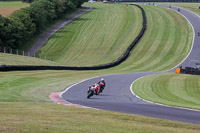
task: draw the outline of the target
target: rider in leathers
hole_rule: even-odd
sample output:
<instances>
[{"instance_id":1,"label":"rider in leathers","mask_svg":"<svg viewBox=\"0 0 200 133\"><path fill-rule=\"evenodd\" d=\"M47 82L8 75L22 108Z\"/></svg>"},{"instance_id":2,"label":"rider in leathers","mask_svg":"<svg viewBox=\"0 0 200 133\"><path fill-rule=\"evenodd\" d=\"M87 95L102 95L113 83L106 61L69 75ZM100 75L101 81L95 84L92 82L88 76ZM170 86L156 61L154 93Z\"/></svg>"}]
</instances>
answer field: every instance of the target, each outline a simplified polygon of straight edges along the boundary
<instances>
[{"instance_id":1,"label":"rider in leathers","mask_svg":"<svg viewBox=\"0 0 200 133\"><path fill-rule=\"evenodd\" d=\"M103 78L98 82L100 88L98 89L100 89L99 92L102 92L105 86L105 82Z\"/></svg>"},{"instance_id":2,"label":"rider in leathers","mask_svg":"<svg viewBox=\"0 0 200 133\"><path fill-rule=\"evenodd\" d=\"M97 96L100 92L102 92L105 86L105 82L103 78L96 84L94 85L89 86L91 87L95 87L95 92Z\"/></svg>"}]
</instances>

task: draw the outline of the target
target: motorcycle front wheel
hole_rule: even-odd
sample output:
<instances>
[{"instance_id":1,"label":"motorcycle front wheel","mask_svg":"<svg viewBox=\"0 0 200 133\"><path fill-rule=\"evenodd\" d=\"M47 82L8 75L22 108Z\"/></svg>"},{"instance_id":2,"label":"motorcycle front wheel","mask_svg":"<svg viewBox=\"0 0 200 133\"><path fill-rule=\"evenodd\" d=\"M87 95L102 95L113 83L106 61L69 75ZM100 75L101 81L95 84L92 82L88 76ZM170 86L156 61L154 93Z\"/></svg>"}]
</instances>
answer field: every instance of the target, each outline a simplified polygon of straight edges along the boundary
<instances>
[{"instance_id":1,"label":"motorcycle front wheel","mask_svg":"<svg viewBox=\"0 0 200 133\"><path fill-rule=\"evenodd\" d=\"M93 97L93 92L91 91L89 91L87 96L88 100L92 95Z\"/></svg>"}]
</instances>

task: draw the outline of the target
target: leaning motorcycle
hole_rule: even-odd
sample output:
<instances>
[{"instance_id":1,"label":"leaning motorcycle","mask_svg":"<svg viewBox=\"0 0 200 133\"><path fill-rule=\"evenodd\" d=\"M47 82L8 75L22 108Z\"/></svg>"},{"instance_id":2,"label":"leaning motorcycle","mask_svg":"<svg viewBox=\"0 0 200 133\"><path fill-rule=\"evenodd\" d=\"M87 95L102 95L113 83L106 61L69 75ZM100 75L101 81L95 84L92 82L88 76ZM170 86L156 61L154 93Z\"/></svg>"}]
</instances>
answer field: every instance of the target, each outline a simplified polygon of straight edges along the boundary
<instances>
[{"instance_id":1,"label":"leaning motorcycle","mask_svg":"<svg viewBox=\"0 0 200 133\"><path fill-rule=\"evenodd\" d=\"M87 97L88 99L95 94L95 86L90 86L88 89L87 93Z\"/></svg>"}]
</instances>

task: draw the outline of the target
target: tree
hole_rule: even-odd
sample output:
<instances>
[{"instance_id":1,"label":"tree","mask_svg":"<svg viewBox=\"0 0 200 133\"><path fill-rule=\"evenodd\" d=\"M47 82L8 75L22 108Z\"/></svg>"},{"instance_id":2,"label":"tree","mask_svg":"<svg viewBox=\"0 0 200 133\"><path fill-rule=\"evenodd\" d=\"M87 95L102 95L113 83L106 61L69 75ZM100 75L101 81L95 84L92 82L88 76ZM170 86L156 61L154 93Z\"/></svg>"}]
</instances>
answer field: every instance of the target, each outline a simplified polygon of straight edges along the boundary
<instances>
[{"instance_id":1,"label":"tree","mask_svg":"<svg viewBox=\"0 0 200 133\"><path fill-rule=\"evenodd\" d=\"M54 7L56 15L57 18L61 16L62 16L62 15L66 8L64 5L64 1L62 0L52 0Z\"/></svg>"},{"instance_id":2,"label":"tree","mask_svg":"<svg viewBox=\"0 0 200 133\"><path fill-rule=\"evenodd\" d=\"M16 48L23 43L21 43L22 41L23 35L25 30L24 25L20 22L16 21L13 19L11 19L0 16L0 36L1 42L0 40L1 46L3 46L12 48Z\"/></svg>"},{"instance_id":3,"label":"tree","mask_svg":"<svg viewBox=\"0 0 200 133\"><path fill-rule=\"evenodd\" d=\"M21 22L24 26L25 30L23 36L23 41L25 41L31 37L35 32L36 31L36 27L34 23L33 22L33 21L30 16L26 11L27 10L22 9L20 10L18 10L11 14L10 18L15 20L16 21Z\"/></svg>"},{"instance_id":4,"label":"tree","mask_svg":"<svg viewBox=\"0 0 200 133\"><path fill-rule=\"evenodd\" d=\"M30 16L35 24L36 25L36 29L39 30L45 27L46 24L51 21L56 17L55 9L53 3L47 0L37 0L39 1L34 1L29 8L27 8L25 9L29 12Z\"/></svg>"}]
</instances>

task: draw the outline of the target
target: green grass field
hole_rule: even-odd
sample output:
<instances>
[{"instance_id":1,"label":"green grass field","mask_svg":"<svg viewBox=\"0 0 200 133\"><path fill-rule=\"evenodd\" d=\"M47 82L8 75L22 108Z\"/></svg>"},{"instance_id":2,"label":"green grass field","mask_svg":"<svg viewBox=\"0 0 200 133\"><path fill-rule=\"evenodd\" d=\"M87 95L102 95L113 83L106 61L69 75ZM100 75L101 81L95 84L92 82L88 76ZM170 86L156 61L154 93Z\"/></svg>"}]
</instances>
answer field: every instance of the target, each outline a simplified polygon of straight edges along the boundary
<instances>
[{"instance_id":1,"label":"green grass field","mask_svg":"<svg viewBox=\"0 0 200 133\"><path fill-rule=\"evenodd\" d=\"M21 8L27 7L30 5L26 3L22 3L21 1L13 1L7 2L9 1L6 2L0 1L0 15L1 15L5 17L9 16L11 14L15 11L20 9Z\"/></svg>"},{"instance_id":2,"label":"green grass field","mask_svg":"<svg viewBox=\"0 0 200 133\"><path fill-rule=\"evenodd\" d=\"M118 40L113 40L117 36L113 35L111 36L102 31L107 31L108 27L114 28L111 26L99 26L100 21L96 19L92 21L85 18L94 18L90 15L99 16L95 14L98 13L105 14L99 9L104 8L110 8L105 6L102 7L102 4L99 4L95 6L94 12L89 13L83 17L84 21L79 21L64 28L59 32L58 32L51 38L49 40L45 47L41 51L42 56L47 56L53 57L55 62L63 63L70 66L75 66L96 65L106 63L116 59L121 55L130 43L135 37L138 32L134 32L134 30L140 30L140 26L136 26L138 22L141 23L141 18L136 15L129 24L134 26L133 28L137 27L137 29L129 30L124 35L130 32L135 33L132 35L130 34L128 43ZM167 10L160 7L144 6L147 16L148 29L141 41L137 45L133 51L129 59L121 65L115 68L115 69L119 70L120 69L127 72L132 71L161 71L169 69L175 66L185 58L189 51L191 46L192 40L192 30L190 26L184 18L180 15L172 11ZM132 8L129 5L129 8L121 5L120 6L112 5L111 7L117 10L121 9L122 11L129 9L130 16L133 16ZM110 24L116 16L112 14L113 18L105 19L99 18L103 21L109 21ZM74 30L75 33L70 33L71 29L77 29L78 27L82 32L78 33L78 30ZM120 32L124 32L123 30L118 29L117 30L121 31L116 33L120 36ZM116 27L123 26L119 23L116 23ZM134 7L134 12L139 12L137 8ZM94 21L96 21L97 25L93 25ZM88 32L87 37L83 36ZM112 40L110 44L108 40ZM125 20L119 17L117 17L120 19ZM90 26L87 26L89 22ZM69 42L66 44L63 42ZM98 36L93 33L95 32ZM129 15L127 13L127 18ZM102 39L107 41L102 41ZM125 36L121 36L123 38Z\"/></svg>"},{"instance_id":3,"label":"green grass field","mask_svg":"<svg viewBox=\"0 0 200 133\"><path fill-rule=\"evenodd\" d=\"M139 33L141 29L142 25L142 20L141 11L137 8L132 6L128 7L122 5L110 4L112 5L105 4L101 4L97 3L95 4L87 4L95 7L94 8L93 11L83 15L68 25L63 28L52 36L41 50L39 53L39 56L47 56L47 58L51 58L55 61L69 66L89 66L101 64L108 63L116 59L122 55L122 54Z\"/></svg>"},{"instance_id":4,"label":"green grass field","mask_svg":"<svg viewBox=\"0 0 200 133\"><path fill-rule=\"evenodd\" d=\"M38 58L32 57L23 56L19 55L16 55L4 53L0 53L0 64L13 65L36 65L36 66L40 65L38 66L43 65L51 66L54 65L59 65L59 63L48 60Z\"/></svg>"},{"instance_id":5,"label":"green grass field","mask_svg":"<svg viewBox=\"0 0 200 133\"><path fill-rule=\"evenodd\" d=\"M8 2L1 1L0 3L0 7L13 7L18 6L25 7L29 5L29 4L21 2L22 1L18 2L20 1L10 1L12 2L6 1Z\"/></svg>"},{"instance_id":6,"label":"green grass field","mask_svg":"<svg viewBox=\"0 0 200 133\"><path fill-rule=\"evenodd\" d=\"M200 110L200 85L199 80L200 82L200 77L198 76L191 75L177 74L167 73L169 74L163 74L153 75L147 76L139 80L134 84L133 85L133 91L139 96L144 99L158 103L164 104L166 105L182 107L196 109Z\"/></svg>"},{"instance_id":7,"label":"green grass field","mask_svg":"<svg viewBox=\"0 0 200 133\"><path fill-rule=\"evenodd\" d=\"M147 6L143 6L147 14L147 23L148 28L144 36L134 49L131 55L127 61L116 67L108 70L109 71L115 70L119 70L122 72L153 71L161 71L169 69L177 65L184 58L185 58L190 49L192 41L192 30L190 26L184 18L180 15L172 11L159 7ZM119 50L125 48L123 41L117 40L113 43L105 43L99 44L99 40L105 37L103 30L106 31L107 27L101 28L101 34L97 32L94 39L90 39L93 35L96 28L99 29L99 25L100 21L95 17L98 16L97 13L106 14L100 9L104 7L102 4L98 4L93 11L84 15L79 19L59 31L50 39L40 54L42 57L47 56L48 59L52 58L60 58L52 62L48 62L49 65L55 65L55 61L59 65L71 65L76 66L95 65L109 62L116 59L121 55L123 50ZM129 19L130 22L126 22L131 25L131 21L135 25L140 25L136 23L141 23L141 14L139 10L135 6L133 10L132 7L127 8L126 6L120 5L112 5L116 11L118 9L130 11L130 14L127 14L127 19L131 13L131 16L136 19ZM133 31L137 30L137 32L133 32L133 39L132 36L129 39L129 43L126 43L126 48L132 40L133 40L140 29L141 24L140 26L133 26ZM60 42L71 42L73 38L74 43L69 46ZM5 58L11 61L9 64L12 63L13 65L16 61L11 62L16 59L12 58ZM102 19L105 21L112 22L114 18L111 18L111 20L107 19L108 20ZM88 32L88 38L82 36ZM50 54L45 55L45 48ZM87 19L87 17L94 18L93 21ZM76 43L77 42L83 42L83 46ZM77 28L81 28L82 32L78 32ZM107 31L109 35L112 33L112 29L111 31ZM109 9L109 5L107 5L103 8L107 8ZM87 25L90 24L90 28L84 28L89 26ZM2 62L3 64L7 64L7 62ZM24 59L20 62L23 64ZM42 60L40 64L44 64ZM69 33L69 30L74 31ZM34 66L35 65L35 61L33 61ZM137 15L132 14L135 12ZM97 25L93 24L97 22ZM103 56L99 56L100 53ZM93 43L88 43L91 41ZM92 45L95 44L95 47ZM129 33L129 31L125 33ZM81 51L79 47L81 47ZM112 46L112 50L110 49ZM66 30L67 32L63 31ZM26 64L28 63L24 62Z\"/></svg>"},{"instance_id":8,"label":"green grass field","mask_svg":"<svg viewBox=\"0 0 200 133\"><path fill-rule=\"evenodd\" d=\"M162 71L167 70L174 67L184 59L190 50L192 43L193 32L191 28L185 19L180 15L170 10L164 8L151 6L143 6L147 16L147 30L144 36L134 49L131 55L126 62L122 63L123 64L115 68L120 69L126 71L142 71L140 72L149 71Z\"/></svg>"},{"instance_id":9,"label":"green grass field","mask_svg":"<svg viewBox=\"0 0 200 133\"><path fill-rule=\"evenodd\" d=\"M0 109L1 118L0 123L0 132L13 132L18 133L29 132L33 132L64 133L62 132L69 133L81 133L85 132L92 133L96 132L97 133L170 133L181 133L185 132L190 133L198 133L200 129L200 125L194 125L175 122L147 117L134 115L104 111L71 107L60 105L47 104L37 103L17 103L19 102L12 103L8 102L0 103L1 108Z\"/></svg>"},{"instance_id":10,"label":"green grass field","mask_svg":"<svg viewBox=\"0 0 200 133\"><path fill-rule=\"evenodd\" d=\"M133 51L129 59L117 67L105 70L97 71L38 71L16 72L0 72L0 115L0 127L0 131L7 132L25 132L29 131L34 132L99 132L156 132L176 132L199 132L200 126L196 125L186 124L151 118L141 116L116 113L104 111L99 111L88 109L82 109L60 105L51 105L39 103L37 102L47 102L51 100L48 97L51 92L63 91L67 86L85 79L101 75L117 73L140 71L156 71L169 69L181 60L179 56L181 54L181 58L185 57L191 46L192 36L192 32L191 28L185 19L177 13L158 7L143 6L147 14L148 24L147 31L141 41ZM52 37L49 41L54 40L62 40L61 33L67 34L71 33L71 42L84 42L85 38L79 38L81 33L88 34L91 32L95 34L97 25L95 23L101 24L103 22L97 19L98 15L97 12L102 13L98 18L108 22L109 26L105 25L98 28L101 32L105 31L105 35L101 34L93 40L95 45L95 40L98 42L101 37L106 38L113 29L107 31L110 25L116 26L112 23L113 19L118 19L111 16L104 19L103 15L109 11L118 15L122 13L124 16L121 18L127 18L128 22L121 22L126 30L130 28L125 27L129 25L134 32L126 31L124 35L125 36L130 33L136 36L141 24L141 14L137 8L122 6L118 5L98 4L94 10L86 14L71 24L62 29L63 31L66 27L66 31L59 32ZM5 56L0 59L2 64L29 64L41 64L46 63L53 66L55 62L45 62L42 60L31 58L25 57L16 59L14 55L0 54L0 58L3 55ZM107 53L108 57L107 61L115 58L114 53L120 53L124 47L121 50L122 43L126 47L130 44L123 40L118 40L114 40L119 43L114 44L106 43L102 48L106 51L111 50L111 53ZM85 48L80 49L80 45L75 44L68 47L71 51L68 51L67 54L75 54L72 60L67 59L71 65L77 64L78 65L86 65L81 62L77 63L72 61L76 59L82 60L75 56L80 54L79 52L85 53L89 52L85 49L90 49L92 48L92 44ZM89 61L86 58L82 58L83 63L87 61L91 64L97 64L95 56ZM86 26L85 30L81 28L87 21L92 28ZM79 27L82 32L78 34L73 30ZM60 66L65 63L61 60L56 60ZM100 49L91 49L93 50L98 53ZM75 28L70 31L68 30L72 27ZM101 44L99 44L98 46L97 48L101 48ZM135 29L135 25L137 25L137 30ZM131 12L133 16L129 16ZM94 18L95 22L91 22ZM144 66L146 62L148 65ZM122 31L118 33L124 33ZM119 24L120 22L115 23Z\"/></svg>"}]
</instances>

